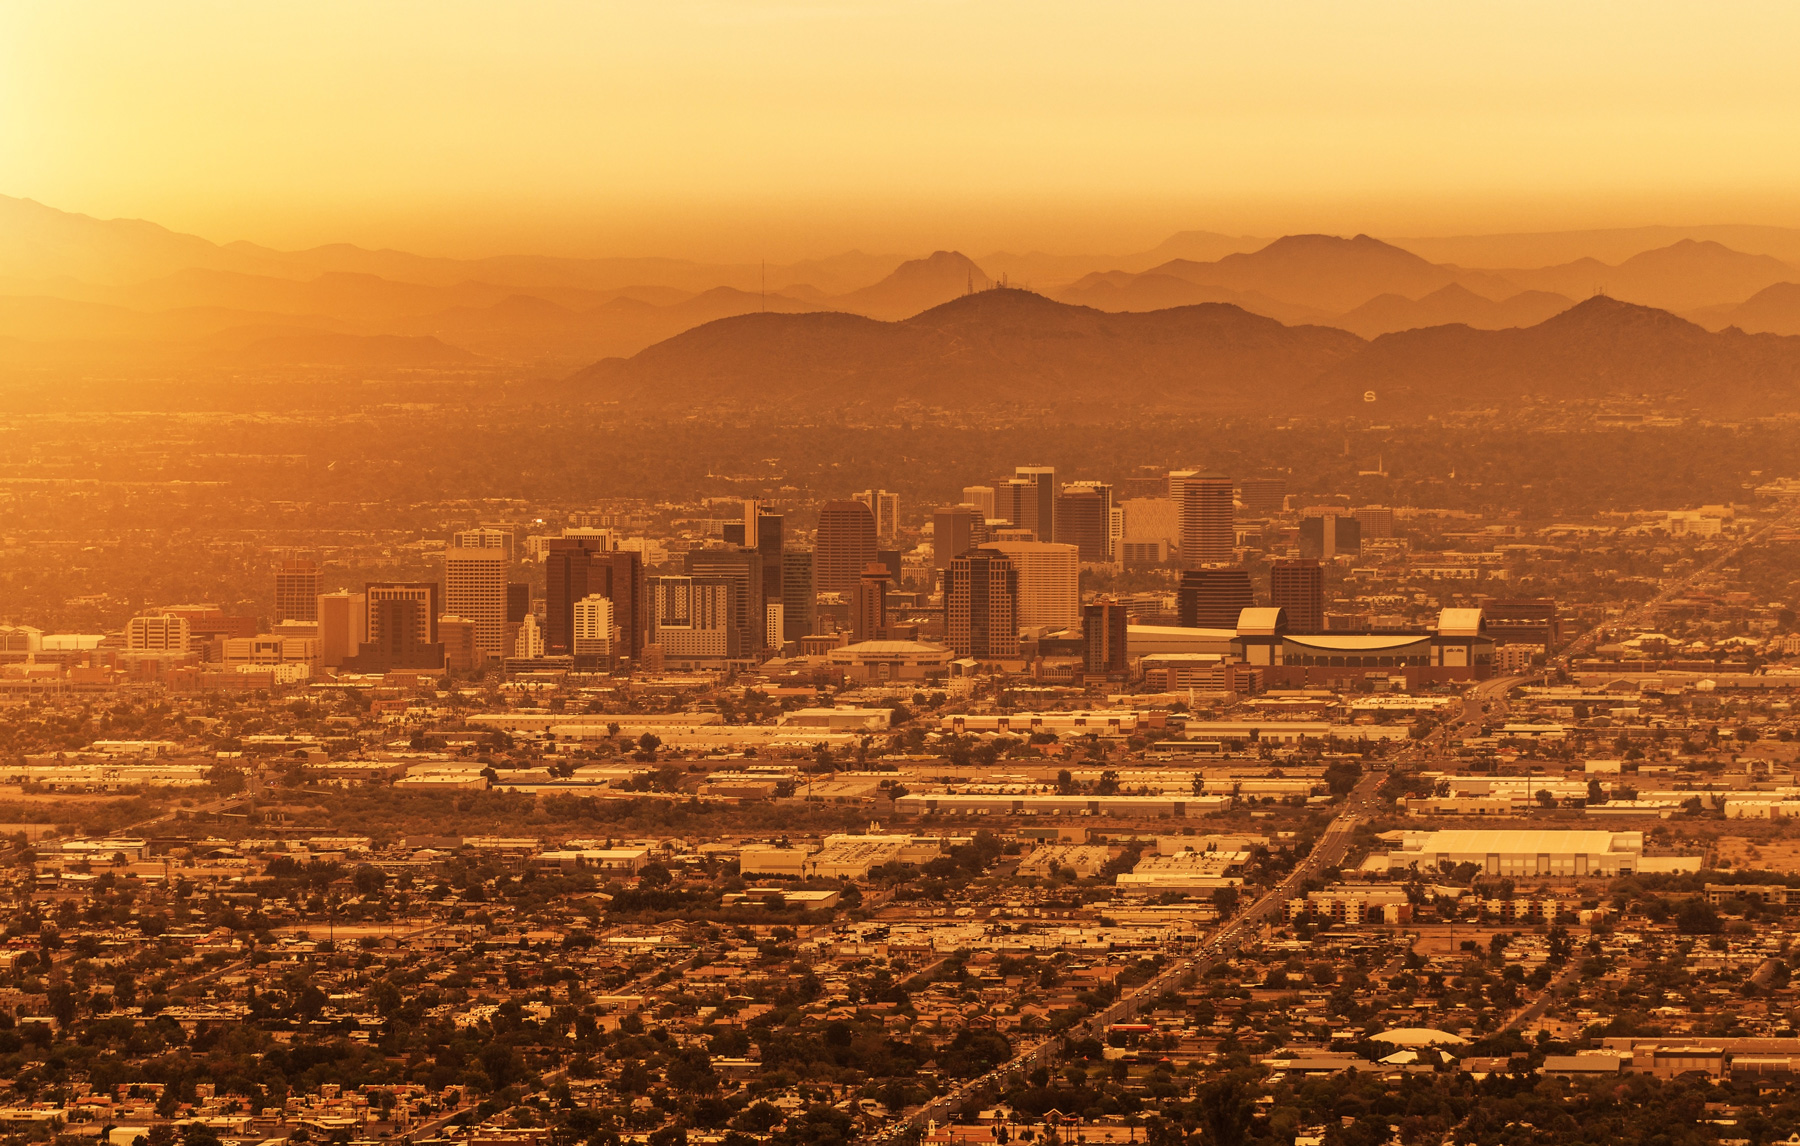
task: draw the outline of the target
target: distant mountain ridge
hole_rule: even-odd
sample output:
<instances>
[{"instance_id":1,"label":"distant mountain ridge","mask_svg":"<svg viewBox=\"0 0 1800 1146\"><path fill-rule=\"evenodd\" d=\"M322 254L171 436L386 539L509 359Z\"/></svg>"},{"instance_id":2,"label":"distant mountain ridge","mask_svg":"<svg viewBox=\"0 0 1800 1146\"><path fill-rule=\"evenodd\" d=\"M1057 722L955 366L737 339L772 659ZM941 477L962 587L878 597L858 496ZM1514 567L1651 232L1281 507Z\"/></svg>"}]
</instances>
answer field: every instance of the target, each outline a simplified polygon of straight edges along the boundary
<instances>
[{"instance_id":1,"label":"distant mountain ridge","mask_svg":"<svg viewBox=\"0 0 1800 1146\"><path fill-rule=\"evenodd\" d=\"M959 298L904 321L884 322L847 314L747 315L707 324L626 359L605 360L577 373L556 389L561 398L638 407L674 401L755 406L767 409L885 407L902 400L951 409L1012 406L1024 410L1057 409L1076 417L1103 415L1118 408L1152 402L1189 410L1250 411L1270 386L1297 387L1363 345L1353 334L1321 327L1290 327L1228 305L1206 304L1141 314L1114 314L1063 304L1020 289L994 289Z\"/></svg>"},{"instance_id":2,"label":"distant mountain ridge","mask_svg":"<svg viewBox=\"0 0 1800 1146\"><path fill-rule=\"evenodd\" d=\"M1626 395L1646 397L1718 417L1800 411L1800 339L1738 331L1712 332L1669 312L1596 295L1533 327L1483 331L1455 325L1392 333L1376 338L1364 352L1340 362L1318 380L1313 390L1327 406L1349 407L1362 392L1373 391L1383 408L1404 411L1481 408L1532 399L1549 404Z\"/></svg>"},{"instance_id":3,"label":"distant mountain ridge","mask_svg":"<svg viewBox=\"0 0 1800 1146\"><path fill-rule=\"evenodd\" d=\"M707 324L626 359L606 359L571 376L551 391L557 400L647 410L669 402L757 410L769 418L915 403L952 410L1007 409L1098 420L1127 413L1332 414L1379 411L1381 417L1412 417L1538 398L1552 402L1647 396L1672 405L1721 414L1800 410L1800 338L1708 331L1671 313L1598 296L1529 327L1494 330L1448 325L1383 335L1370 342L1333 328L1284 325L1229 304L1206 303L1151 312L1111 314L1016 290L994 290L959 299L907 320L887 323L842 314L748 315Z\"/></svg>"},{"instance_id":4,"label":"distant mountain ridge","mask_svg":"<svg viewBox=\"0 0 1800 1146\"><path fill-rule=\"evenodd\" d=\"M910 318L1003 280L1029 283L1061 302L1111 313L1140 314L1211 304L1226 304L1289 326L1330 326L1367 338L1458 323L1482 330L1528 328L1596 293L1681 314L1712 330L1800 334L1800 269L1800 231L1752 227L1646 228L1591 233L1594 255L1497 271L1459 263L1449 255L1505 253L1505 236L1397 242L1368 235L1295 234L1269 240L1199 231L1178 232L1154 247L1120 256L997 253L977 258L946 249L915 259L857 251L780 265L707 263L671 258L570 258L524 255L458 260L338 244L285 252L245 242L216 243L140 220L98 219L0 195L0 332L14 361L165 365L209 361L215 335L280 327L366 337L431 338L499 367L560 374L598 359L625 357L720 318L767 313L847 312L885 321ZM1568 240L1542 235L1511 237L1525 253L1565 252Z\"/></svg>"}]
</instances>

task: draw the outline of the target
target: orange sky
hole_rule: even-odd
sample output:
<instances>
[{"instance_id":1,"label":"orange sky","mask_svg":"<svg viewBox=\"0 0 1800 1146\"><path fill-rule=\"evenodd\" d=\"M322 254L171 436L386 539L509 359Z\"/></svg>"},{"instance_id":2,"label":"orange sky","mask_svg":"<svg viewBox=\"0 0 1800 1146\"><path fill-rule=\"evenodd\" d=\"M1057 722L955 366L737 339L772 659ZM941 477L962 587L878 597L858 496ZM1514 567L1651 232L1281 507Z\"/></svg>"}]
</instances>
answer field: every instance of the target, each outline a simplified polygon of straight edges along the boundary
<instances>
[{"instance_id":1,"label":"orange sky","mask_svg":"<svg viewBox=\"0 0 1800 1146\"><path fill-rule=\"evenodd\" d=\"M786 259L847 249L1120 250L1146 247L1182 227L1261 235L1305 229L1396 234L1664 223L1759 222L1800 225L1799 5L1770 3L1064 3L985 0L548 2L187 0L24 0L0 7L0 191L98 215L143 217L211 237L293 246L340 240L458 255L510 250Z\"/></svg>"}]
</instances>

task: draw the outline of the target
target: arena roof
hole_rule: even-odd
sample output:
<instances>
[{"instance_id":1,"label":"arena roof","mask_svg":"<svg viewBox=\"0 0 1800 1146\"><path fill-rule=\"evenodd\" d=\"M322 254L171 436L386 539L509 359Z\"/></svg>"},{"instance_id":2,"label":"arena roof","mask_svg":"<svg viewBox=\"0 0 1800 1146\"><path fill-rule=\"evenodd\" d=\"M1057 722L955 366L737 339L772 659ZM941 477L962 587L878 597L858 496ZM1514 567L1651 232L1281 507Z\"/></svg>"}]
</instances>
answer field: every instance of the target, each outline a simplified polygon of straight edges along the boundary
<instances>
[{"instance_id":1,"label":"arena roof","mask_svg":"<svg viewBox=\"0 0 1800 1146\"><path fill-rule=\"evenodd\" d=\"M1437 626L1438 636L1447 636L1468 637L1481 635L1484 628L1484 617L1483 610L1479 608L1445 608L1440 613Z\"/></svg>"},{"instance_id":2,"label":"arena roof","mask_svg":"<svg viewBox=\"0 0 1800 1146\"><path fill-rule=\"evenodd\" d=\"M1430 635L1423 633L1344 633L1329 634L1288 635L1285 639L1288 644L1327 651L1364 652L1403 648L1410 646L1429 643Z\"/></svg>"}]
</instances>

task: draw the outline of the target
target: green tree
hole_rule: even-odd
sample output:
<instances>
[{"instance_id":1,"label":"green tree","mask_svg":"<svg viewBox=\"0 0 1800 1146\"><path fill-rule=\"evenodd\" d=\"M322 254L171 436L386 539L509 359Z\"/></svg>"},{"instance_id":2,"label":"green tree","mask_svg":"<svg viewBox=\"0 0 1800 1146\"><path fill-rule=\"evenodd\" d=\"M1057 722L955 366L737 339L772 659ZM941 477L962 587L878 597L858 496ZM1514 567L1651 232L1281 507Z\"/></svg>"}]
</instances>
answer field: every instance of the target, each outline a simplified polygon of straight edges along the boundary
<instances>
[{"instance_id":1,"label":"green tree","mask_svg":"<svg viewBox=\"0 0 1800 1146\"><path fill-rule=\"evenodd\" d=\"M1244 1146L1251 1128L1253 1111L1251 1100L1242 1082L1229 1076L1203 1086L1196 1096L1195 1104L1207 1146Z\"/></svg>"}]
</instances>

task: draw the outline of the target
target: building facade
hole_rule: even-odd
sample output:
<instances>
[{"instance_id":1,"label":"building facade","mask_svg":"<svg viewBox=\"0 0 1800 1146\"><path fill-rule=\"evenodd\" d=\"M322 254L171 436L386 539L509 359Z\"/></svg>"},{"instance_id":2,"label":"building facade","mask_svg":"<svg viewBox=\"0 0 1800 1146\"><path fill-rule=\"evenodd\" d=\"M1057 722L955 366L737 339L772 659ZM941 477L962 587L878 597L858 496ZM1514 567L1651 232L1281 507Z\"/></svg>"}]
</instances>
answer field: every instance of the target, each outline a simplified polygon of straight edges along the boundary
<instances>
[{"instance_id":1,"label":"building facade","mask_svg":"<svg viewBox=\"0 0 1800 1146\"><path fill-rule=\"evenodd\" d=\"M1177 596L1179 625L1186 627L1235 629L1242 610L1255 606L1254 593L1248 571L1240 567L1185 569L1181 575Z\"/></svg>"},{"instance_id":2,"label":"building facade","mask_svg":"<svg viewBox=\"0 0 1800 1146\"><path fill-rule=\"evenodd\" d=\"M278 569L275 578L275 599L274 622L278 624L288 621L317 623L317 600L322 591L322 575L315 562L309 559L296 558L284 561Z\"/></svg>"},{"instance_id":3,"label":"building facade","mask_svg":"<svg viewBox=\"0 0 1800 1146\"><path fill-rule=\"evenodd\" d=\"M866 504L854 500L828 502L821 508L813 556L813 582L816 593L852 593L864 568L877 558L878 542L874 517Z\"/></svg>"},{"instance_id":4,"label":"building facade","mask_svg":"<svg viewBox=\"0 0 1800 1146\"><path fill-rule=\"evenodd\" d=\"M951 649L960 657L971 657L980 660L1014 659L1019 655L1018 572L1011 559L1001 552L984 548L954 557L945 575L946 628Z\"/></svg>"},{"instance_id":5,"label":"building facade","mask_svg":"<svg viewBox=\"0 0 1800 1146\"><path fill-rule=\"evenodd\" d=\"M1017 624L1022 627L1073 628L1080 624L1079 557L1074 545L1045 542L992 542L982 548L1007 555L1017 572Z\"/></svg>"},{"instance_id":6,"label":"building facade","mask_svg":"<svg viewBox=\"0 0 1800 1146\"><path fill-rule=\"evenodd\" d=\"M475 627L475 645L480 652L494 658L505 655L509 567L505 549L498 547L465 548L453 546L445 551L445 612L472 622Z\"/></svg>"},{"instance_id":7,"label":"building facade","mask_svg":"<svg viewBox=\"0 0 1800 1146\"><path fill-rule=\"evenodd\" d=\"M1179 471L1170 475L1171 495L1179 512L1180 546L1183 563L1191 568L1209 564L1228 563L1233 560L1235 548L1235 521L1233 492L1231 480L1223 475L1191 471Z\"/></svg>"},{"instance_id":8,"label":"building facade","mask_svg":"<svg viewBox=\"0 0 1800 1146\"><path fill-rule=\"evenodd\" d=\"M1285 611L1289 630L1298 633L1311 633L1324 631L1324 579L1322 566L1317 559L1278 559L1271 564L1271 582L1270 605Z\"/></svg>"}]
</instances>

